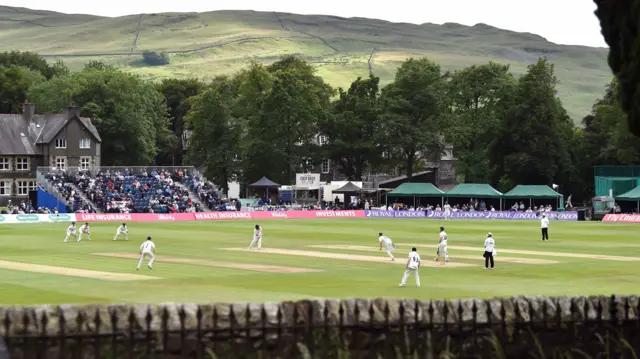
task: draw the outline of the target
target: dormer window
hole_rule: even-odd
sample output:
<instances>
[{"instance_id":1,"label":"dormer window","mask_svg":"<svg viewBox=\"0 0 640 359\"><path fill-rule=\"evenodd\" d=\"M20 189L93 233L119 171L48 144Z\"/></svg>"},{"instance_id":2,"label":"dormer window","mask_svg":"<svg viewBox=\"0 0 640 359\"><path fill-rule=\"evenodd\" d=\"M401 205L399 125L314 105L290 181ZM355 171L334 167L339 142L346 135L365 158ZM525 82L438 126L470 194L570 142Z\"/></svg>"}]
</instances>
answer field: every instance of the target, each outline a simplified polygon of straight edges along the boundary
<instances>
[{"instance_id":1,"label":"dormer window","mask_svg":"<svg viewBox=\"0 0 640 359\"><path fill-rule=\"evenodd\" d=\"M324 135L319 135L318 138L318 143L320 146L324 146L324 145L328 144L328 137Z\"/></svg>"},{"instance_id":2,"label":"dormer window","mask_svg":"<svg viewBox=\"0 0 640 359\"><path fill-rule=\"evenodd\" d=\"M63 149L67 148L67 141L66 139L58 138L60 139L56 139L55 144L55 148L58 149Z\"/></svg>"},{"instance_id":3,"label":"dormer window","mask_svg":"<svg viewBox=\"0 0 640 359\"><path fill-rule=\"evenodd\" d=\"M80 139L79 144L79 148L82 149L90 149L90 140L88 139Z\"/></svg>"}]
</instances>

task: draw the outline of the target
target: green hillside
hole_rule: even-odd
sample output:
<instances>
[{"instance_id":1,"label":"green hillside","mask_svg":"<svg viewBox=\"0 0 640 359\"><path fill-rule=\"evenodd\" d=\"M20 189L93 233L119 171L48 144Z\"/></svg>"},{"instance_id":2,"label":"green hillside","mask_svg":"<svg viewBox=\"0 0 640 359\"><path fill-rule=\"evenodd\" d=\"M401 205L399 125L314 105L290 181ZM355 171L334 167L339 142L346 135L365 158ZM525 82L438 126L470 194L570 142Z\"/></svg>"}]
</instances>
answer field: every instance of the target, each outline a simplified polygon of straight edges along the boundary
<instances>
[{"instance_id":1,"label":"green hillside","mask_svg":"<svg viewBox=\"0 0 640 359\"><path fill-rule=\"evenodd\" d=\"M37 52L51 59L62 59L73 69L79 69L88 61L98 59L154 80L169 77L188 77L211 78L216 75L232 73L252 59L268 63L285 54L299 54L316 65L319 74L332 85L345 87L358 76L366 76L370 69L386 83L390 81L398 64L408 57L428 56L447 69L454 70L473 64L494 61L509 64L516 74L541 56L546 56L556 64L559 94L572 117L577 121L586 114L612 77L606 62L607 49L556 45L535 34L510 32L479 23L472 27L449 23L443 25L394 23L371 19L245 11L220 11L204 13L172 13L133 15L115 18L68 14L0 6L0 49ZM171 56L171 65L150 67L141 62L143 50L167 51Z\"/></svg>"}]
</instances>

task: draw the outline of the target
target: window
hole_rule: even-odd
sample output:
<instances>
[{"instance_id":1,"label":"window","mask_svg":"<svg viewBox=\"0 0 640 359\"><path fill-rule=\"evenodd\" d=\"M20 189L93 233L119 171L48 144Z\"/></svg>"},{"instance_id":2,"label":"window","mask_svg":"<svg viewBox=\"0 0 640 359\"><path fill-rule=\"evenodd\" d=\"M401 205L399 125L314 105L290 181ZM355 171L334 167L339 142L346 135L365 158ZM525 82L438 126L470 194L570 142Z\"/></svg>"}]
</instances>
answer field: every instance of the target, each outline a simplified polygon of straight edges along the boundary
<instances>
[{"instance_id":1,"label":"window","mask_svg":"<svg viewBox=\"0 0 640 359\"><path fill-rule=\"evenodd\" d=\"M80 169L83 170L87 170L90 168L91 162L91 157L81 157L80 160Z\"/></svg>"},{"instance_id":2,"label":"window","mask_svg":"<svg viewBox=\"0 0 640 359\"><path fill-rule=\"evenodd\" d=\"M90 140L88 139L80 139L79 144L79 148L82 149L89 149L90 147Z\"/></svg>"},{"instance_id":3,"label":"window","mask_svg":"<svg viewBox=\"0 0 640 359\"><path fill-rule=\"evenodd\" d=\"M0 181L0 196L10 196L11 194L11 188L12 182L7 180L3 181Z\"/></svg>"},{"instance_id":4,"label":"window","mask_svg":"<svg viewBox=\"0 0 640 359\"><path fill-rule=\"evenodd\" d=\"M29 191L35 191L37 190L37 186L36 181L32 181L34 180L30 181L29 182Z\"/></svg>"},{"instance_id":5,"label":"window","mask_svg":"<svg viewBox=\"0 0 640 359\"><path fill-rule=\"evenodd\" d=\"M328 142L328 137L324 135L320 135L319 137L318 135L318 141L320 146L326 145Z\"/></svg>"},{"instance_id":6,"label":"window","mask_svg":"<svg viewBox=\"0 0 640 359\"><path fill-rule=\"evenodd\" d=\"M18 180L17 182L16 180L17 192L17 196L26 196L28 195L29 187L29 181L22 180Z\"/></svg>"},{"instance_id":7,"label":"window","mask_svg":"<svg viewBox=\"0 0 640 359\"><path fill-rule=\"evenodd\" d=\"M61 170L65 170L66 168L66 157L56 157L56 169Z\"/></svg>"},{"instance_id":8,"label":"window","mask_svg":"<svg viewBox=\"0 0 640 359\"><path fill-rule=\"evenodd\" d=\"M329 164L329 160L327 159L326 159L322 161L321 166L321 173L325 173L323 174L329 173L330 168Z\"/></svg>"},{"instance_id":9,"label":"window","mask_svg":"<svg viewBox=\"0 0 640 359\"><path fill-rule=\"evenodd\" d=\"M59 149L63 149L67 147L67 140L65 139L56 139L55 144L55 148Z\"/></svg>"},{"instance_id":10,"label":"window","mask_svg":"<svg viewBox=\"0 0 640 359\"><path fill-rule=\"evenodd\" d=\"M5 157L0 157L0 171L6 171L10 170L10 159Z\"/></svg>"},{"instance_id":11,"label":"window","mask_svg":"<svg viewBox=\"0 0 640 359\"><path fill-rule=\"evenodd\" d=\"M16 170L19 171L28 171L29 169L29 158L17 158L16 161Z\"/></svg>"}]
</instances>

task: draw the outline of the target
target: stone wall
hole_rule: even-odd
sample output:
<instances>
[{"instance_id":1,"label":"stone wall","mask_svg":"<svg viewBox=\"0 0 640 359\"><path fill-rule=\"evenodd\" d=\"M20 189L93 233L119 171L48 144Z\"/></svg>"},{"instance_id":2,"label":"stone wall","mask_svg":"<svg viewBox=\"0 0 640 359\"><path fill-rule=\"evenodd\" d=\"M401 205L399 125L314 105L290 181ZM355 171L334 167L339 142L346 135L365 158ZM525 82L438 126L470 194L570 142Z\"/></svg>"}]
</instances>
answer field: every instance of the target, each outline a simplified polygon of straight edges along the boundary
<instances>
[{"instance_id":1,"label":"stone wall","mask_svg":"<svg viewBox=\"0 0 640 359\"><path fill-rule=\"evenodd\" d=\"M375 333L386 330L388 342L392 336L405 336L407 327L416 332L429 331L431 340L444 330L449 347L449 336L458 333L458 346L469 348L476 344L466 340L488 328L507 333L506 328L542 328L546 331L554 330L561 338L577 337L562 334L565 329L575 332L580 323L612 323L638 321L639 299L635 296L621 296L617 297L593 296L589 297L516 297L510 298L424 301L389 299L318 300L276 303L263 303L205 304L117 305L0 307L0 336L7 338L8 346L12 349L12 338L47 336L65 336L103 334L131 335L135 331L164 333L169 332L197 332L200 340L204 332L226 330L229 334L250 333L245 328L265 332L276 329L278 334L288 330L295 334L321 330L326 334L331 327L343 331ZM369 336L367 348L371 348L374 338ZM508 341L513 342L513 329Z\"/></svg>"}]
</instances>

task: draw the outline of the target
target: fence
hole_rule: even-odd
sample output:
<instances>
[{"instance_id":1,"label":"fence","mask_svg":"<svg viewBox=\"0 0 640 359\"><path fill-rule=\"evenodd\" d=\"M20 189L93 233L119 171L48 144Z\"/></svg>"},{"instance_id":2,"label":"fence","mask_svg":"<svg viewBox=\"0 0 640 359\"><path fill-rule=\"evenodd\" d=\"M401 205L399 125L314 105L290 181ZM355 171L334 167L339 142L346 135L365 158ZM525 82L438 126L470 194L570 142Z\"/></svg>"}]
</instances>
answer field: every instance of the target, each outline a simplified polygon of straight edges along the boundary
<instances>
[{"instance_id":1,"label":"fence","mask_svg":"<svg viewBox=\"0 0 640 359\"><path fill-rule=\"evenodd\" d=\"M640 345L640 303L637 297L613 297L515 297L511 299L431 301L397 300L392 299L308 301L259 304L165 305L152 306L142 305L36 307L28 308L12 307L0 308L0 335L4 336L12 359L35 358L278 358L486 358L549 358L554 357L633 358Z\"/></svg>"}]
</instances>

